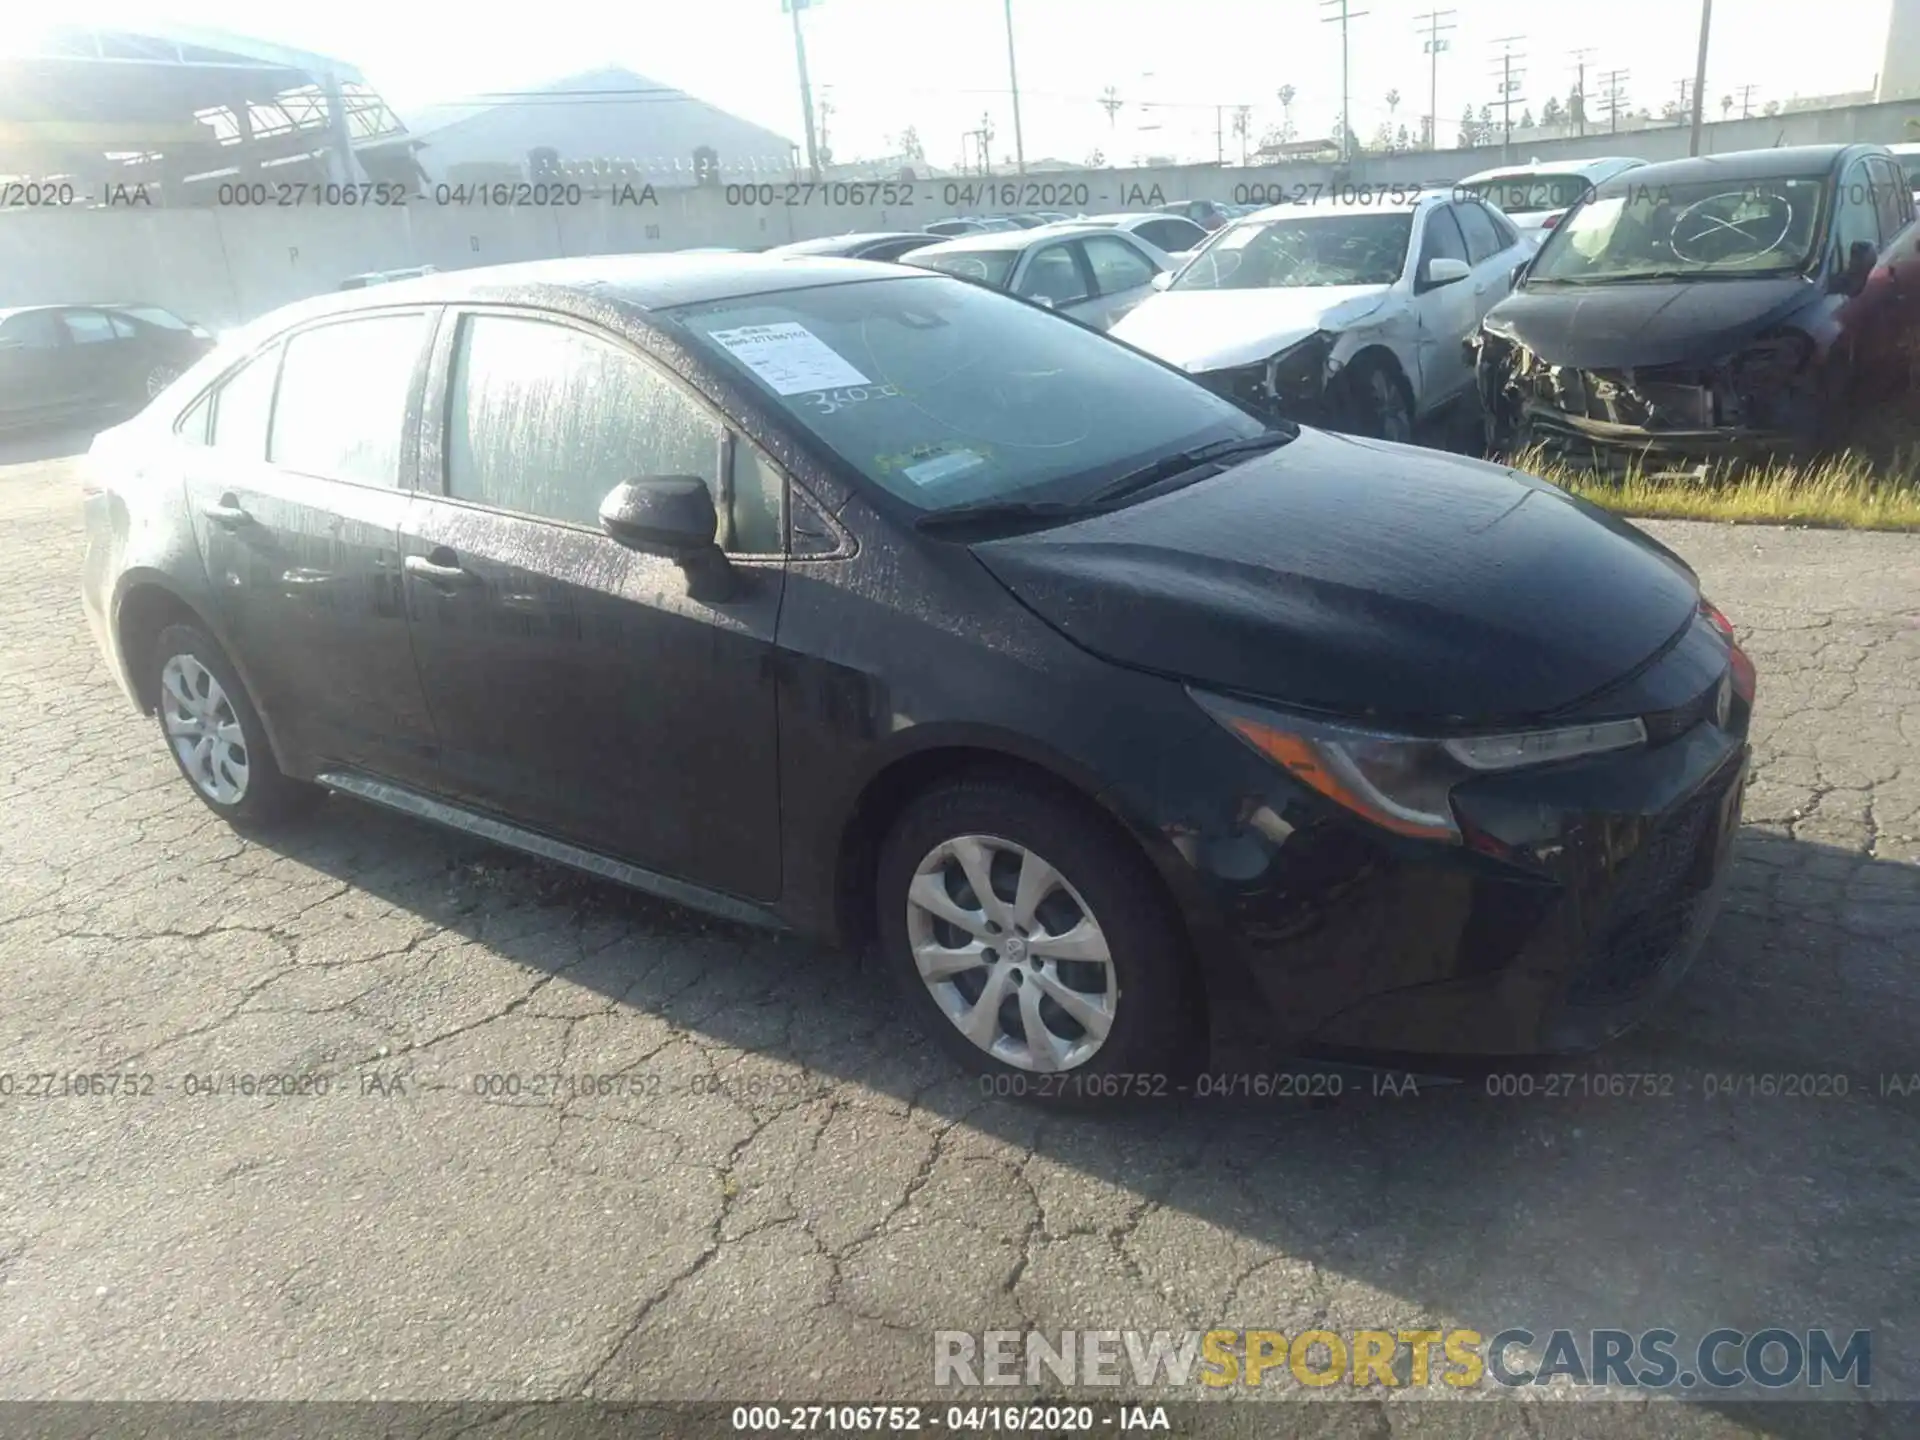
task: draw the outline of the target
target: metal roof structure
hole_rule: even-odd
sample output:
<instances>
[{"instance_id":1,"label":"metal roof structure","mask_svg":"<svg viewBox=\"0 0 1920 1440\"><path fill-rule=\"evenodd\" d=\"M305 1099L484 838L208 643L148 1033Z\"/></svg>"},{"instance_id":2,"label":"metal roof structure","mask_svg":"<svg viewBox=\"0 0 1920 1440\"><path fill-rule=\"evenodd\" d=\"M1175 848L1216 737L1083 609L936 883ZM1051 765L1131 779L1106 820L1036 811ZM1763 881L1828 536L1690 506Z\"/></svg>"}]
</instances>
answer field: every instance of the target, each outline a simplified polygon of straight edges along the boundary
<instances>
[{"instance_id":1,"label":"metal roof structure","mask_svg":"<svg viewBox=\"0 0 1920 1440\"><path fill-rule=\"evenodd\" d=\"M70 181L85 202L100 203L117 187L146 189L147 203L162 205L209 203L218 182L235 178L340 182L414 178L412 136L355 67L340 60L198 26L151 25L133 29L54 24L0 55L0 176L40 182Z\"/></svg>"}]
</instances>

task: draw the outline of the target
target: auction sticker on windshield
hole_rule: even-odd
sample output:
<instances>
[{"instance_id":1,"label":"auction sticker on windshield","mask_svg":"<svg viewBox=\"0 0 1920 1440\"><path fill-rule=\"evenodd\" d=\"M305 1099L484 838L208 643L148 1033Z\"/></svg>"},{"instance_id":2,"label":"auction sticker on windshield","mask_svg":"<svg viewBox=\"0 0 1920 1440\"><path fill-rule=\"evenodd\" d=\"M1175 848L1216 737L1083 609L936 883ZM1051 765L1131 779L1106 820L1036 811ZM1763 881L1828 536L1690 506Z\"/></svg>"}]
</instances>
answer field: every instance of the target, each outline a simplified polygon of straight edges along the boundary
<instances>
[{"instance_id":1,"label":"auction sticker on windshield","mask_svg":"<svg viewBox=\"0 0 1920 1440\"><path fill-rule=\"evenodd\" d=\"M947 452L904 468L903 473L920 488L934 487L983 467L986 463L985 458L970 450L958 450Z\"/></svg>"},{"instance_id":2,"label":"auction sticker on windshield","mask_svg":"<svg viewBox=\"0 0 1920 1440\"><path fill-rule=\"evenodd\" d=\"M770 325L750 326L710 332L712 338L774 389L777 394L785 396L837 388L865 386L872 382L802 324L788 322Z\"/></svg>"}]
</instances>

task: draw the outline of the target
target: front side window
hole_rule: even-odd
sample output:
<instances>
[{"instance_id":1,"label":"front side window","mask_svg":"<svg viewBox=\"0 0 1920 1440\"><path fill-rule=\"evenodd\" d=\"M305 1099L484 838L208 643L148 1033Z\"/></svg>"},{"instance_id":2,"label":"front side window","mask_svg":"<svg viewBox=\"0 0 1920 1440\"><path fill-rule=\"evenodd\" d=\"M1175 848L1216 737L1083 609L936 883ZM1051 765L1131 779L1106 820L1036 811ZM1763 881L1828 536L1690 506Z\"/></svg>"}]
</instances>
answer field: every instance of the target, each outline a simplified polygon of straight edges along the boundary
<instances>
[{"instance_id":1,"label":"front side window","mask_svg":"<svg viewBox=\"0 0 1920 1440\"><path fill-rule=\"evenodd\" d=\"M1150 284L1158 268L1133 246L1113 235L1093 235L1084 241L1087 258L1092 268L1098 293L1113 294Z\"/></svg>"},{"instance_id":2,"label":"front side window","mask_svg":"<svg viewBox=\"0 0 1920 1440\"><path fill-rule=\"evenodd\" d=\"M1821 176L1742 179L1736 176L1681 185L1640 181L1633 170L1607 184L1549 235L1530 268L1527 282L1572 284L1699 276L1795 273L1807 265L1819 237L1829 197L1829 180Z\"/></svg>"},{"instance_id":3,"label":"front side window","mask_svg":"<svg viewBox=\"0 0 1920 1440\"><path fill-rule=\"evenodd\" d=\"M267 455L271 464L307 475L388 487L399 486L402 443L413 378L428 329L428 316L421 313L373 316L331 323L296 334L288 341L273 416Z\"/></svg>"},{"instance_id":4,"label":"front side window","mask_svg":"<svg viewBox=\"0 0 1920 1440\"><path fill-rule=\"evenodd\" d=\"M681 307L668 313L696 346L745 379L773 407L878 487L922 511L1000 500L1077 500L1124 472L1200 443L1262 434L1262 423L1187 378L1093 331L980 288L927 276L823 286Z\"/></svg>"},{"instance_id":5,"label":"front side window","mask_svg":"<svg viewBox=\"0 0 1920 1440\"><path fill-rule=\"evenodd\" d=\"M684 476L703 479L718 501L722 430L706 409L650 364L612 342L566 324L523 316L469 315L463 318L454 361L448 412L447 493L453 497L517 513L599 529L599 505L617 485L649 477Z\"/></svg>"},{"instance_id":6,"label":"front side window","mask_svg":"<svg viewBox=\"0 0 1920 1440\"><path fill-rule=\"evenodd\" d=\"M1877 256L1883 242L1879 217L1869 187L1868 173L1864 165L1857 163L1849 169L1837 200L1835 231L1839 264L1848 265L1855 245L1865 243Z\"/></svg>"},{"instance_id":7,"label":"front side window","mask_svg":"<svg viewBox=\"0 0 1920 1440\"><path fill-rule=\"evenodd\" d=\"M1239 223L1219 232L1214 242L1178 274L1171 290L1224 290L1394 284L1404 271L1412 224L1411 213L1375 213L1304 215Z\"/></svg>"},{"instance_id":8,"label":"front side window","mask_svg":"<svg viewBox=\"0 0 1920 1440\"><path fill-rule=\"evenodd\" d=\"M1455 205L1444 205L1435 208L1427 218L1423 240L1423 263L1439 258L1451 258L1467 263L1471 262L1465 239L1454 216Z\"/></svg>"},{"instance_id":9,"label":"front side window","mask_svg":"<svg viewBox=\"0 0 1920 1440\"><path fill-rule=\"evenodd\" d=\"M66 311L62 317L70 339L75 344L111 343L117 338L111 323L105 314L93 311Z\"/></svg>"},{"instance_id":10,"label":"front side window","mask_svg":"<svg viewBox=\"0 0 1920 1440\"><path fill-rule=\"evenodd\" d=\"M1889 159L1873 156L1868 162L1868 172L1871 178L1872 191L1878 213L1883 244L1891 242L1913 218L1912 196L1903 176Z\"/></svg>"}]
</instances>

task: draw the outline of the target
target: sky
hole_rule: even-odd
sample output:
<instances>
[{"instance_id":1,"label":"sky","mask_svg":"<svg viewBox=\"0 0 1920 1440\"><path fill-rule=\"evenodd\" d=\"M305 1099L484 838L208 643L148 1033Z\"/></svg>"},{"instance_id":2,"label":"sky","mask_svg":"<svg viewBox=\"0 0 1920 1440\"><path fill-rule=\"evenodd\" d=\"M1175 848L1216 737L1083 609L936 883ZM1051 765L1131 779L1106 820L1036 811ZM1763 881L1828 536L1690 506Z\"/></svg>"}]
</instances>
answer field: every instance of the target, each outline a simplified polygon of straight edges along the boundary
<instances>
[{"instance_id":1,"label":"sky","mask_svg":"<svg viewBox=\"0 0 1920 1440\"><path fill-rule=\"evenodd\" d=\"M830 0L803 12L808 67L828 146L840 161L899 154L899 136L911 124L933 164L952 165L971 153L965 133L989 123L995 168L1015 150L1005 15L1011 6L1026 158L1125 163L1151 155L1239 159L1233 107L1249 105L1252 140L1283 122L1280 88L1293 87L1292 124L1301 139L1334 134L1341 105L1341 55L1336 0ZM618 65L679 88L799 141L804 133L791 20L776 0L542 0L532 8L411 6L392 0L325 0L283 7L246 0L125 1L88 10L103 22L164 20L229 30L350 60L399 112L435 102L521 91L572 73ZM1436 97L1443 142L1451 142L1463 107L1497 99L1502 51L1512 51L1519 98L1513 118L1574 87L1579 49L1587 49L1588 95L1600 93L1602 73L1622 69L1625 104L1657 111L1692 77L1701 14L1696 0L1349 0L1348 61L1353 129L1365 140L1385 121L1416 131L1429 105L1430 74L1420 17L1438 8L1445 18ZM1870 89L1881 64L1891 0L1714 0L1707 89L1709 114L1751 85L1751 103ZM1111 117L1099 102L1111 86L1122 106Z\"/></svg>"}]
</instances>

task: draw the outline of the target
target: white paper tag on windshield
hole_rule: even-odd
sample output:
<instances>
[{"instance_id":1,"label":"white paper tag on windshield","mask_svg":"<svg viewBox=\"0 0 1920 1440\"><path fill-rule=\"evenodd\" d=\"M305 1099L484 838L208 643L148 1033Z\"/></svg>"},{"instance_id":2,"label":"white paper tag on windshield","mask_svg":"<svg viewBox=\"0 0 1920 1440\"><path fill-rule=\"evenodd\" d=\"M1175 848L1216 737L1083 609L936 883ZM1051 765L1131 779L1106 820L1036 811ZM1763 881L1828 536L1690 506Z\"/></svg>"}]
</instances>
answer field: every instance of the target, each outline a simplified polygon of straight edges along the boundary
<instances>
[{"instance_id":1,"label":"white paper tag on windshield","mask_svg":"<svg viewBox=\"0 0 1920 1440\"><path fill-rule=\"evenodd\" d=\"M903 473L919 487L931 487L983 467L986 463L985 458L970 450L956 450L905 467Z\"/></svg>"},{"instance_id":2,"label":"white paper tag on windshield","mask_svg":"<svg viewBox=\"0 0 1920 1440\"><path fill-rule=\"evenodd\" d=\"M817 336L798 323L787 322L773 325L743 327L710 332L712 337L782 396L869 384L869 380Z\"/></svg>"}]
</instances>

